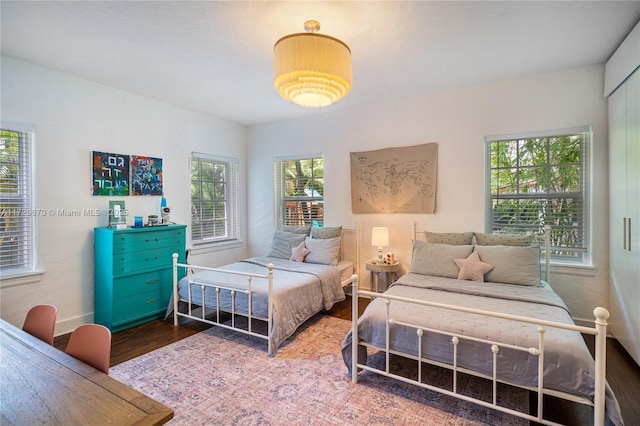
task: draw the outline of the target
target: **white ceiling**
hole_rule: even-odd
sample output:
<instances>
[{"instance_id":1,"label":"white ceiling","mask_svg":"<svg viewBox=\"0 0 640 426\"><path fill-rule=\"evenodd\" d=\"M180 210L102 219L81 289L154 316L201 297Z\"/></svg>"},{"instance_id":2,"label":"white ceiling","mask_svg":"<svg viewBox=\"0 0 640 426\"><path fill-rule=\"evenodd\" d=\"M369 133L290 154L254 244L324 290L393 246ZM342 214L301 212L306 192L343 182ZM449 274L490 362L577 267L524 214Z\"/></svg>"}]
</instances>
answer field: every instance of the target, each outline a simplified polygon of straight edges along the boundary
<instances>
[{"instance_id":1,"label":"white ceiling","mask_svg":"<svg viewBox=\"0 0 640 426\"><path fill-rule=\"evenodd\" d=\"M55 69L93 81L247 125L290 119L326 111L305 109L282 100L272 87L272 51L275 41L287 34L303 31L303 21L314 19L321 22L321 32L341 39L351 47L354 79L352 91L345 99L329 107L333 110L418 95L522 75L604 63L640 19L640 1L469 1L357 1L348 2L284 1L13 1L1 0L1 53L5 55Z\"/></svg>"}]
</instances>

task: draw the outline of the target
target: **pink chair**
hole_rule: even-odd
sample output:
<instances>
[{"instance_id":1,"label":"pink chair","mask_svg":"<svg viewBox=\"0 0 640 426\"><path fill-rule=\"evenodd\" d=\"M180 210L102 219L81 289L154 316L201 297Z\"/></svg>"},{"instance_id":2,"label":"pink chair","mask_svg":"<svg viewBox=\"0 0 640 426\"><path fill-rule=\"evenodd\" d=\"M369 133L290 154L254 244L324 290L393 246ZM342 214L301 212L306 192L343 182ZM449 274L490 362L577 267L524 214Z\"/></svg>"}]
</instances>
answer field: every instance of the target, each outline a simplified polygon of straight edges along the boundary
<instances>
[{"instance_id":1,"label":"pink chair","mask_svg":"<svg viewBox=\"0 0 640 426\"><path fill-rule=\"evenodd\" d=\"M77 327L71 334L65 352L77 359L84 362L101 371L108 375L110 363L111 341L111 332L107 327L97 324L87 324Z\"/></svg>"},{"instance_id":2,"label":"pink chair","mask_svg":"<svg viewBox=\"0 0 640 426\"><path fill-rule=\"evenodd\" d=\"M54 331L57 314L57 309L54 305L44 304L42 305L37 305L31 308L28 313L23 324L22 330L53 346L54 336Z\"/></svg>"}]
</instances>

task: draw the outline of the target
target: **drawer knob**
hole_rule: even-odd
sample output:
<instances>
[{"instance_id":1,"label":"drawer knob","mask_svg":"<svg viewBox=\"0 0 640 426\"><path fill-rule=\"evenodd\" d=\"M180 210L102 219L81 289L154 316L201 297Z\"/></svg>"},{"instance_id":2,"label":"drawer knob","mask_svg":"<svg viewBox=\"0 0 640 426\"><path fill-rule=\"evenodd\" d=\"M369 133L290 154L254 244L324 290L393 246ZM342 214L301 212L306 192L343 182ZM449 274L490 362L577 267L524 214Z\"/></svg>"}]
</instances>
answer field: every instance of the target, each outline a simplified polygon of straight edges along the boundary
<instances>
[{"instance_id":1,"label":"drawer knob","mask_svg":"<svg viewBox=\"0 0 640 426\"><path fill-rule=\"evenodd\" d=\"M149 299L144 303L148 304L157 302L160 299L158 298L151 298L153 299Z\"/></svg>"},{"instance_id":2,"label":"drawer knob","mask_svg":"<svg viewBox=\"0 0 640 426\"><path fill-rule=\"evenodd\" d=\"M151 284L155 283L159 281L159 278L152 278L154 279L150 279L146 281L147 284Z\"/></svg>"}]
</instances>

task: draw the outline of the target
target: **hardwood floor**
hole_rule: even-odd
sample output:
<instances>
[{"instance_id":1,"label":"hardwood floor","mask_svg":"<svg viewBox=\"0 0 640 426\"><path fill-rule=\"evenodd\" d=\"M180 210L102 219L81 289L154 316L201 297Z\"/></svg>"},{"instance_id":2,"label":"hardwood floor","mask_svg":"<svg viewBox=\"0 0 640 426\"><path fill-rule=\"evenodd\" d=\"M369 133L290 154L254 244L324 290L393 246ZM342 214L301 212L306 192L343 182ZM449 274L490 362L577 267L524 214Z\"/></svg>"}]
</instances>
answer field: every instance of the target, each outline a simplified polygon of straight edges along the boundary
<instances>
[{"instance_id":1,"label":"hardwood floor","mask_svg":"<svg viewBox=\"0 0 640 426\"><path fill-rule=\"evenodd\" d=\"M121 363L207 329L209 325L191 321L181 320L181 326L174 327L172 321L155 320L148 323L112 334L111 366ZM607 379L618 400L626 426L640 426L640 368L615 339L609 339L607 346ZM590 408L549 399L545 399L546 416L562 423L579 426L589 424ZM324 314L348 320L351 320L351 300L349 296L345 301L337 304L329 311ZM69 334L54 338L54 346L60 350L64 350L68 341ZM359 313L360 315L368 303L368 299L361 299ZM587 344L593 351L593 339L586 338Z\"/></svg>"}]
</instances>

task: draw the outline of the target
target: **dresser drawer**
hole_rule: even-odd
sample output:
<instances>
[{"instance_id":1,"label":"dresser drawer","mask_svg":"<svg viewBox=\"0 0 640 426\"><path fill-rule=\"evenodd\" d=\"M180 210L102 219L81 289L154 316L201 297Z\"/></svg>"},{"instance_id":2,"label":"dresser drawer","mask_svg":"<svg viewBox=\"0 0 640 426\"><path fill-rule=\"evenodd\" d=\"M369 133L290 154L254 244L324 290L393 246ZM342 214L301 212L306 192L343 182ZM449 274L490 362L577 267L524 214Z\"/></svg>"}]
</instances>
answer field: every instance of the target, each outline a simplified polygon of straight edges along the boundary
<instances>
[{"instance_id":1,"label":"dresser drawer","mask_svg":"<svg viewBox=\"0 0 640 426\"><path fill-rule=\"evenodd\" d=\"M117 328L122 323L133 321L140 318L164 312L166 310L169 296L167 289L163 287L158 289L137 294L124 298L114 299L113 310L113 326Z\"/></svg>"},{"instance_id":2,"label":"dresser drawer","mask_svg":"<svg viewBox=\"0 0 640 426\"><path fill-rule=\"evenodd\" d=\"M136 294L145 293L149 291L161 291L169 295L172 290L172 268L166 268L160 270L113 279L113 299L125 298Z\"/></svg>"},{"instance_id":3,"label":"dresser drawer","mask_svg":"<svg viewBox=\"0 0 640 426\"><path fill-rule=\"evenodd\" d=\"M176 246L159 248L151 250L147 250L132 252L125 252L113 255L113 272L115 276L132 273L139 271L148 269L167 268L172 267L172 257L173 253L177 252L180 259L184 259L184 250L176 250Z\"/></svg>"},{"instance_id":4,"label":"dresser drawer","mask_svg":"<svg viewBox=\"0 0 640 426\"><path fill-rule=\"evenodd\" d=\"M148 232L132 232L128 233L124 232L114 234L113 249L114 254L125 253L137 251L168 247L174 247L177 245L184 244L185 234L184 229L169 229L165 230L156 230Z\"/></svg>"}]
</instances>

